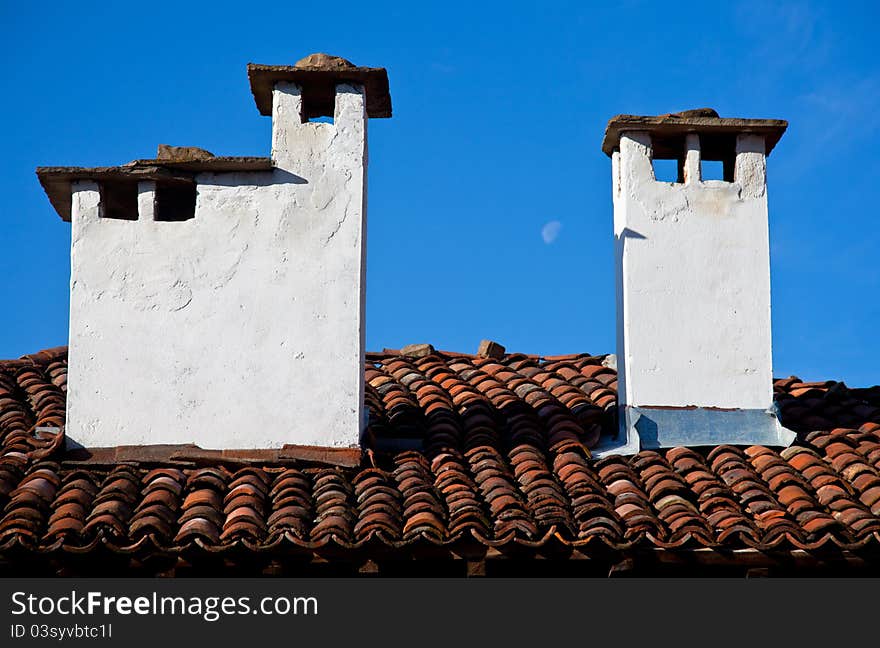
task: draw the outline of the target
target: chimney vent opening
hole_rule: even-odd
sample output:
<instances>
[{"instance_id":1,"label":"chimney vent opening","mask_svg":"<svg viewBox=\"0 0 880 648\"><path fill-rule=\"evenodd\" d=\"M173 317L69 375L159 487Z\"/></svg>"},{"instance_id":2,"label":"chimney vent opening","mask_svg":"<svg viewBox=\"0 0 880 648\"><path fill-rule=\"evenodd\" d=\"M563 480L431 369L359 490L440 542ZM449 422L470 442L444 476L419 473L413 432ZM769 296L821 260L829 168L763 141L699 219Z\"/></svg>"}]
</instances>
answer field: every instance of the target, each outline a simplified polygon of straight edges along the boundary
<instances>
[{"instance_id":1,"label":"chimney vent opening","mask_svg":"<svg viewBox=\"0 0 880 648\"><path fill-rule=\"evenodd\" d=\"M301 119L303 123L334 123L336 104L336 85L332 83L324 83L309 86L305 89L301 88L302 98Z\"/></svg>"},{"instance_id":2,"label":"chimney vent opening","mask_svg":"<svg viewBox=\"0 0 880 648\"><path fill-rule=\"evenodd\" d=\"M652 136L652 165L655 181L669 183L684 183L685 140L683 136L665 137Z\"/></svg>"},{"instance_id":3,"label":"chimney vent opening","mask_svg":"<svg viewBox=\"0 0 880 648\"><path fill-rule=\"evenodd\" d=\"M195 213L197 190L195 183L175 183L171 184L159 184L156 190L155 215L154 220L168 222L179 222L194 219Z\"/></svg>"},{"instance_id":4,"label":"chimney vent opening","mask_svg":"<svg viewBox=\"0 0 880 648\"><path fill-rule=\"evenodd\" d=\"M134 221L138 219L138 187L136 182L116 181L118 182L105 182L99 184L100 200L100 217L105 219L124 220Z\"/></svg>"},{"instance_id":5,"label":"chimney vent opening","mask_svg":"<svg viewBox=\"0 0 880 648\"><path fill-rule=\"evenodd\" d=\"M722 160L707 160L703 159L701 162L701 177L702 181L725 181L724 164Z\"/></svg>"},{"instance_id":6,"label":"chimney vent opening","mask_svg":"<svg viewBox=\"0 0 880 648\"><path fill-rule=\"evenodd\" d=\"M675 159L659 159L655 158L653 161L653 167L655 180L659 182L672 183L682 183L684 179L680 176L679 171L681 164L679 160Z\"/></svg>"},{"instance_id":7,"label":"chimney vent opening","mask_svg":"<svg viewBox=\"0 0 880 648\"><path fill-rule=\"evenodd\" d=\"M712 180L716 181L733 182L736 156L736 136L728 134L700 134L701 160L701 177L703 181Z\"/></svg>"}]
</instances>

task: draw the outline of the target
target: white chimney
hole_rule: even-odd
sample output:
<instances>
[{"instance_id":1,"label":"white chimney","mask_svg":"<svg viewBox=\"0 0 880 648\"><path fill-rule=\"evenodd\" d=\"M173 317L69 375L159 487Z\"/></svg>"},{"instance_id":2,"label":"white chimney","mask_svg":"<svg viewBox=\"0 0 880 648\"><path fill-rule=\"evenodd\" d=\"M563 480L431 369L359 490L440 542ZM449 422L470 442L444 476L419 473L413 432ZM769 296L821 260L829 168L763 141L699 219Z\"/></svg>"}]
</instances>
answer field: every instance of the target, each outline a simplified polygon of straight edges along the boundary
<instances>
[{"instance_id":1,"label":"white chimney","mask_svg":"<svg viewBox=\"0 0 880 648\"><path fill-rule=\"evenodd\" d=\"M609 121L602 149L612 157L614 224L616 244L617 315L620 434L605 446L607 451L634 452L641 448L730 444L789 445L795 434L781 427L774 411L772 388L769 242L765 159L788 126L781 120L722 119L711 108L655 117L620 115ZM653 160L676 159L678 172L676 183L656 180ZM701 169L705 160L722 162L723 180L702 180Z\"/></svg>"},{"instance_id":2,"label":"white chimney","mask_svg":"<svg viewBox=\"0 0 880 648\"><path fill-rule=\"evenodd\" d=\"M269 449L291 444L344 448L359 445L363 410L367 117L390 117L390 97L384 68L359 68L337 57L313 55L293 66L248 66L257 108L272 116L272 159L216 157L198 149L160 148L160 158L100 169L42 168L37 172L55 207L72 221L70 337L66 435L74 443L90 448L125 445L192 444L208 449ZM309 117L332 116L332 123L309 121Z\"/></svg>"}]
</instances>

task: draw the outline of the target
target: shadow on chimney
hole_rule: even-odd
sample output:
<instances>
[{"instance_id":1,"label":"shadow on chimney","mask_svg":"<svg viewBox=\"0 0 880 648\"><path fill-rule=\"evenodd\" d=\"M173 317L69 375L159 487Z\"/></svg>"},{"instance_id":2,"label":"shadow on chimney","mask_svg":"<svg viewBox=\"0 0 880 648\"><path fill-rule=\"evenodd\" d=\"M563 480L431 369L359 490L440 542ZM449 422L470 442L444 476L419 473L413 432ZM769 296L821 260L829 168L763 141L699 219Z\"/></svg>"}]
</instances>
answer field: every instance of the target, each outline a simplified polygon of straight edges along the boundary
<instances>
[{"instance_id":1,"label":"shadow on chimney","mask_svg":"<svg viewBox=\"0 0 880 648\"><path fill-rule=\"evenodd\" d=\"M294 184L299 185L308 184L308 180L302 177L279 168L276 168L271 171L261 172L233 173L225 173L215 175L210 182L204 183L219 186L235 187L242 186L258 186L262 187L266 186Z\"/></svg>"}]
</instances>

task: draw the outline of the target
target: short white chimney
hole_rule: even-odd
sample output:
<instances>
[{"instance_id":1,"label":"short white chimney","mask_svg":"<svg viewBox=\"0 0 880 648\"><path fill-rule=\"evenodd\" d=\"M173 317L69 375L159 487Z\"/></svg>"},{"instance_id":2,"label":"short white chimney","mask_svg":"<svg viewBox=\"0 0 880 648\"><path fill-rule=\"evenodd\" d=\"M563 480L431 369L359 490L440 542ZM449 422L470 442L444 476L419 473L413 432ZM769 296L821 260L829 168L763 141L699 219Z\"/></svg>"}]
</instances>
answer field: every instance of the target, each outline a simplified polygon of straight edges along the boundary
<instances>
[{"instance_id":1,"label":"short white chimney","mask_svg":"<svg viewBox=\"0 0 880 648\"><path fill-rule=\"evenodd\" d=\"M618 115L609 121L602 148L612 159L617 289L617 330L620 430L618 438L606 444L606 449L621 452L680 445L755 444L788 445L795 435L779 425L774 407L772 385L769 242L765 160L788 126L784 120L722 119L712 109L657 116ZM675 159L679 177L673 183L655 179L654 160ZM701 169L704 161L721 161L723 179L703 180Z\"/></svg>"},{"instance_id":2,"label":"short white chimney","mask_svg":"<svg viewBox=\"0 0 880 648\"><path fill-rule=\"evenodd\" d=\"M107 168L40 168L37 173L54 205L72 224L70 334L66 435L71 442L90 448L127 445L192 444L208 449L271 449L290 444L348 448L359 444L363 411L367 117L390 117L391 106L385 69L356 67L337 56L313 55L292 66L249 65L248 72L259 112L272 116L272 158L217 157L199 149L160 147L160 157ZM332 122L309 119L328 116Z\"/></svg>"}]
</instances>

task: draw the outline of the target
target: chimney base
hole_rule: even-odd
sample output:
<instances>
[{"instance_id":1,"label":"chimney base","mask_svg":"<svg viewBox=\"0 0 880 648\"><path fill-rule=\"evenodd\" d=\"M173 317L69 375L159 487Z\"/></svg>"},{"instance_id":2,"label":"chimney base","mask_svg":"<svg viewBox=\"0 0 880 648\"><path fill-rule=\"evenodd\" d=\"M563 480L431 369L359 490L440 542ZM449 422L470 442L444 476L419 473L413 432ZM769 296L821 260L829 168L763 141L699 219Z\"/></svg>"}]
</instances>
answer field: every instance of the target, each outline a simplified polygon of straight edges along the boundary
<instances>
[{"instance_id":1,"label":"chimney base","mask_svg":"<svg viewBox=\"0 0 880 648\"><path fill-rule=\"evenodd\" d=\"M621 433L637 440L641 449L651 449L681 446L716 446L720 437L728 445L762 445L774 447L787 447L795 440L796 434L782 426L778 418L778 412L774 403L769 409L725 409L701 407L648 407L622 406Z\"/></svg>"},{"instance_id":2,"label":"chimney base","mask_svg":"<svg viewBox=\"0 0 880 648\"><path fill-rule=\"evenodd\" d=\"M620 426L618 435L614 437L603 436L597 444L589 450L593 459L601 459L608 456L627 456L637 454L640 450L640 442L638 434L635 429L630 426Z\"/></svg>"}]
</instances>

